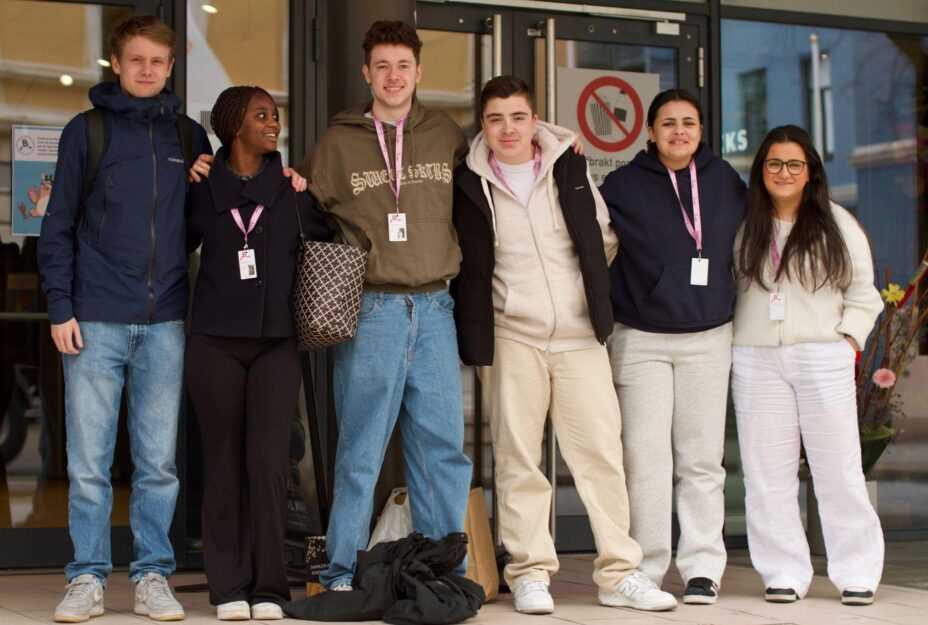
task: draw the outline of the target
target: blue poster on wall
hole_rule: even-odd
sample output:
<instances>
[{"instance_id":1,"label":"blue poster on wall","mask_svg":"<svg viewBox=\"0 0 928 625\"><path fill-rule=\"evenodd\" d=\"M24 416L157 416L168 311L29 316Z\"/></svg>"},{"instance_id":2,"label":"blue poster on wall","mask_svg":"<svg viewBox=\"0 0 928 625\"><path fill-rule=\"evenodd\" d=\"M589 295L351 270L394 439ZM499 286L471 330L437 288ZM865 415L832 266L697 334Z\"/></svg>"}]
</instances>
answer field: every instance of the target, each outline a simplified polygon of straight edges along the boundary
<instances>
[{"instance_id":1,"label":"blue poster on wall","mask_svg":"<svg viewBox=\"0 0 928 625\"><path fill-rule=\"evenodd\" d=\"M12 234L22 236L38 236L52 190L58 151L58 145L62 131L62 127L14 125L12 129L12 193L11 210Z\"/></svg>"}]
</instances>

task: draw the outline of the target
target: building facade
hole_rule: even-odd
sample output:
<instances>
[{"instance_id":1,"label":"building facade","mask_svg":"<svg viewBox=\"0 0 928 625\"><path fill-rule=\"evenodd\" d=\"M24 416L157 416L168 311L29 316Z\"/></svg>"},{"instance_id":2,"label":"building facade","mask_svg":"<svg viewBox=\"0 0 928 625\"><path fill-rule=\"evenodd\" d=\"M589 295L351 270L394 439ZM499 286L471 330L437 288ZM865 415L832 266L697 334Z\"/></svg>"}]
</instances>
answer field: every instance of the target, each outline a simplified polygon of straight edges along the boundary
<instances>
[{"instance_id":1,"label":"building facade","mask_svg":"<svg viewBox=\"0 0 928 625\"><path fill-rule=\"evenodd\" d=\"M60 360L52 345L36 268L34 237L49 179L29 179L24 157L17 155L17 128L37 127L51 133L88 106L87 88L112 77L106 43L109 28L130 13L158 13L178 34L177 61L171 82L190 115L208 128L208 113L220 90L235 84L260 84L274 96L282 113L282 152L289 163L299 164L338 109L367 97L361 74L361 37L372 20L382 18L414 20L424 42L419 99L448 113L471 136L480 128L475 106L482 83L498 73L514 73L531 83L541 116L579 130L596 177L626 161L644 143L643 114L656 90L679 86L696 93L705 111L705 140L746 176L757 147L770 127L793 122L811 131L825 159L834 199L856 214L870 234L881 287L889 280L905 284L928 245L928 3L918 0L609 0L593 3L522 0L212 0L110 0L103 2L0 0L0 475L0 568L60 566L71 557L67 528L67 482ZM897 437L872 473L879 511L888 540L926 539L928 527L928 351L925 342L900 388L907 416ZM329 470L334 444L325 354L304 356L304 388L293 430L290 528L294 537L320 531L329 501ZM193 416L185 409L179 452L183 488L173 535L180 564L192 567L199 563L199 443ZM565 551L591 548L590 529L563 462L558 462L557 543ZM492 487L492 460L474 372L464 368L468 449L475 461L475 482ZM734 546L745 545L743 490L734 420L730 413L727 439L726 538ZM114 465L114 559L124 564L129 558L128 487L131 470L126 439L121 436ZM598 93L613 114L605 117L589 99Z\"/></svg>"}]
</instances>

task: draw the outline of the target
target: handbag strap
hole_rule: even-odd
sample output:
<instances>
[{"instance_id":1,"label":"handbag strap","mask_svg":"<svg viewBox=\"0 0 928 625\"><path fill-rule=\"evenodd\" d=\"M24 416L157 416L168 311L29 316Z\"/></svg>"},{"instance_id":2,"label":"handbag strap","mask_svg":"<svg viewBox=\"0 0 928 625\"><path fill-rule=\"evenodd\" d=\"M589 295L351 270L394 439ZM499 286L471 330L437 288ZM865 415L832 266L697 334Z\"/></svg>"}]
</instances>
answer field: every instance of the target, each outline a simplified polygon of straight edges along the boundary
<instances>
[{"instance_id":1,"label":"handbag strap","mask_svg":"<svg viewBox=\"0 0 928 625\"><path fill-rule=\"evenodd\" d=\"M295 189L293 189L292 185L287 185L289 186L294 199L294 207L299 229L299 231L301 242L305 242L305 237L303 229L302 221L300 216L299 207L299 202L296 193Z\"/></svg>"}]
</instances>

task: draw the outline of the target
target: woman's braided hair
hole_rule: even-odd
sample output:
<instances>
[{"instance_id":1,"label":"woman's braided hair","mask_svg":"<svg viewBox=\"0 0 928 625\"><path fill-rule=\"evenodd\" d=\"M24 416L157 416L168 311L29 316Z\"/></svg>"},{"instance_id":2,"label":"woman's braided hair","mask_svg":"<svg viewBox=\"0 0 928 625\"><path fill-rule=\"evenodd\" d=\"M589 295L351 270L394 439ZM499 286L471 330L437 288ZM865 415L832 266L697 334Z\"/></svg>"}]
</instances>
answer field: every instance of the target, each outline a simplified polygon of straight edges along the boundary
<instances>
[{"instance_id":1,"label":"woman's braided hair","mask_svg":"<svg viewBox=\"0 0 928 625\"><path fill-rule=\"evenodd\" d=\"M210 124L213 130L223 145L229 147L242 124L249 104L253 96L260 94L267 96L273 103L273 97L264 89L258 86L234 86L226 89L219 95L210 113Z\"/></svg>"}]
</instances>

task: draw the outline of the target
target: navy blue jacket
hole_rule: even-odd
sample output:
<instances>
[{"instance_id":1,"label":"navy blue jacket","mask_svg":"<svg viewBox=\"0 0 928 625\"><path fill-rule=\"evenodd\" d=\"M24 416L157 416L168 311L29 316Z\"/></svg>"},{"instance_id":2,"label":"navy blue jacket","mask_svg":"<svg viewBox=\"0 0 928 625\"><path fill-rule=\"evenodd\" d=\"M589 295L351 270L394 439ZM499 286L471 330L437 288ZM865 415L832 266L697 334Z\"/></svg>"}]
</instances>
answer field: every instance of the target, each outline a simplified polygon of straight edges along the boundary
<instances>
[{"instance_id":1,"label":"navy blue jacket","mask_svg":"<svg viewBox=\"0 0 928 625\"><path fill-rule=\"evenodd\" d=\"M87 155L85 115L73 117L62 132L52 193L38 243L38 257L43 289L47 297L49 319L54 325L69 320L126 323L153 323L183 319L187 308L187 260L185 234L186 169L175 120L180 111L180 100L166 89L156 98L137 98L124 93L117 83L101 83L89 90L91 103L106 112L109 142L82 217L77 221ZM212 153L204 130L196 124L195 153Z\"/></svg>"},{"instance_id":2,"label":"navy blue jacket","mask_svg":"<svg viewBox=\"0 0 928 625\"><path fill-rule=\"evenodd\" d=\"M617 322L643 331L665 333L697 332L719 326L732 320L736 290L733 275L733 241L745 213L746 186L732 167L702 143L695 154L703 233L703 257L709 259L708 286L691 286L690 281L691 259L696 256L696 245L686 228L667 169L660 161L653 147L637 154L633 161L609 174L600 189L610 211L611 220L620 240L619 252L610 270L613 312ZM693 215L689 169L676 172L681 199L691 219Z\"/></svg>"}]
</instances>

